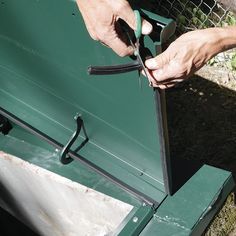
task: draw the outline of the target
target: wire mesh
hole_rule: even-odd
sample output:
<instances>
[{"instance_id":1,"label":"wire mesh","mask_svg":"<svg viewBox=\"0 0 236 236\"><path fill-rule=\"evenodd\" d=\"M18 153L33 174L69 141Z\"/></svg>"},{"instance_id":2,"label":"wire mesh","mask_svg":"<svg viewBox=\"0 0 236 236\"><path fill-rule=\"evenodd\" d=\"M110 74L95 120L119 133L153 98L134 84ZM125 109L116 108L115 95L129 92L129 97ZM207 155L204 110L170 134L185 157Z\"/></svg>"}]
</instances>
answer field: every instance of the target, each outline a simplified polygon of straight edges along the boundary
<instances>
[{"instance_id":1,"label":"wire mesh","mask_svg":"<svg viewBox=\"0 0 236 236\"><path fill-rule=\"evenodd\" d=\"M230 6L226 7L220 3L214 0L160 0L155 3L158 5L157 8L161 15L165 16L170 17L176 20L177 24L177 29L178 33L181 33L192 30L205 28L219 26L232 25L236 25L236 20L234 14L230 10ZM220 0L223 1L228 2L228 0Z\"/></svg>"}]
</instances>

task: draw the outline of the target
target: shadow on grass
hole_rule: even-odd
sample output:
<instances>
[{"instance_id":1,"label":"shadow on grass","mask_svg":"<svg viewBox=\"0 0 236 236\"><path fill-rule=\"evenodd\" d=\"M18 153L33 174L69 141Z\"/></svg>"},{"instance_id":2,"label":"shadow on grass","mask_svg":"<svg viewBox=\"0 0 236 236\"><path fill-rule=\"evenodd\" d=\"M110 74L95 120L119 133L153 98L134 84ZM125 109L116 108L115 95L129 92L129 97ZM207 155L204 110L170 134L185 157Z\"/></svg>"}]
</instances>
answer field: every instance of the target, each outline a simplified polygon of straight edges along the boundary
<instances>
[{"instance_id":1,"label":"shadow on grass","mask_svg":"<svg viewBox=\"0 0 236 236\"><path fill-rule=\"evenodd\" d=\"M195 76L195 77L173 89L167 90L166 94L170 148L170 154L173 159L194 160L220 168L227 170L232 172L236 181L236 92L222 87L214 83L200 77Z\"/></svg>"}]
</instances>

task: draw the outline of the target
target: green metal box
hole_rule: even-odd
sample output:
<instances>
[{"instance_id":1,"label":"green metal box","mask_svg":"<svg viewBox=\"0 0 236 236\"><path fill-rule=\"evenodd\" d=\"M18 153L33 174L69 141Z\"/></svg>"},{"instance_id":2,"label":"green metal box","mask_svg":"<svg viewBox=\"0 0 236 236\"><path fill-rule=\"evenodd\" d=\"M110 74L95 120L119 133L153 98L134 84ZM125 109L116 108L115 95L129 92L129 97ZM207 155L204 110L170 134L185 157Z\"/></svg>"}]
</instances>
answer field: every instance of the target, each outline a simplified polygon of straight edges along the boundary
<instances>
[{"instance_id":1,"label":"green metal box","mask_svg":"<svg viewBox=\"0 0 236 236\"><path fill-rule=\"evenodd\" d=\"M137 72L108 76L98 76L88 75L87 70L88 65L111 65L131 62L132 58L119 58L109 49L90 39L74 1L64 0L36 1L21 0L19 3L12 0L4 0L0 6L0 103L3 125L11 124L13 128L8 135L1 136L0 145L2 151L15 155L29 162L42 167L133 205L134 209L127 218L122 226L117 231L118 235L189 235L196 232L202 232L233 187L233 181L230 173L206 166L202 167L191 179L190 177L201 167L187 163L181 163L168 155L168 143L164 92L149 87L144 79L140 89ZM175 26L173 21L156 15L148 9L145 14L155 23L159 36L152 41L145 38L145 43L153 53L156 47L160 49L162 42L173 34ZM74 117L79 114L84 127L73 144L65 154L69 165L60 164L62 153L77 128ZM55 147L60 151L49 160L41 153L55 153ZM187 203L189 211L193 211L199 205L197 212L189 214L183 210ZM215 176L211 182L207 176ZM207 208L214 206L214 211ZM138 218L137 222L133 221L134 217ZM40 160L32 157L40 156ZM196 197L199 194L205 198Z\"/></svg>"}]
</instances>

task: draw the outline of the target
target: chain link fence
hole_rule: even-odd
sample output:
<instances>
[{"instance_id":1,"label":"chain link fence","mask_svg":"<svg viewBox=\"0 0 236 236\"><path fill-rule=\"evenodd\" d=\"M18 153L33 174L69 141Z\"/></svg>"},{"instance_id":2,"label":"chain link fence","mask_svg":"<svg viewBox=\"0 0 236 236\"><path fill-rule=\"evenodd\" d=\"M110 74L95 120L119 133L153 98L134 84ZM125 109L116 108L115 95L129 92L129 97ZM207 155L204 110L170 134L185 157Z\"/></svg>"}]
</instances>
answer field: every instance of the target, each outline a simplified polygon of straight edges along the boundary
<instances>
[{"instance_id":1,"label":"chain link fence","mask_svg":"<svg viewBox=\"0 0 236 236\"><path fill-rule=\"evenodd\" d=\"M192 30L205 28L219 26L232 25L236 25L236 19L233 13L229 9L231 7L225 7L220 3L214 0L160 0L156 2L157 6L156 9L158 9L161 15L165 16L170 17L176 20L178 26L177 31L179 34L188 31ZM227 2L230 0L221 0Z\"/></svg>"},{"instance_id":2,"label":"chain link fence","mask_svg":"<svg viewBox=\"0 0 236 236\"><path fill-rule=\"evenodd\" d=\"M149 4L149 8L155 12L165 17L169 17L175 20L177 24L177 27L175 35L177 37L182 34L189 31L198 29L202 29L211 27L215 27L228 26L236 25L236 15L230 10L233 9L236 14L236 0L151 0ZM223 67L231 72L232 72L232 76L236 79L236 49L232 49L232 50L225 52L219 54L208 62L209 65L215 65L213 66ZM144 1L144 7L148 3Z\"/></svg>"}]
</instances>

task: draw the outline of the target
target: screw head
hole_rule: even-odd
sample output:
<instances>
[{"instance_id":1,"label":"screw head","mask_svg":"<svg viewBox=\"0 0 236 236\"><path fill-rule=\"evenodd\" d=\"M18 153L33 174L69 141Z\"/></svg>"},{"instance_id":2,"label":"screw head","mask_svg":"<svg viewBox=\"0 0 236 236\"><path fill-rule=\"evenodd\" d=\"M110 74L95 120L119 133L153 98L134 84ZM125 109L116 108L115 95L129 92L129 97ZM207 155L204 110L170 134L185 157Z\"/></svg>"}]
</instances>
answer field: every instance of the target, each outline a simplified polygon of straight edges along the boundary
<instances>
[{"instance_id":1,"label":"screw head","mask_svg":"<svg viewBox=\"0 0 236 236\"><path fill-rule=\"evenodd\" d=\"M138 222L138 217L135 216L133 219L133 222L136 223Z\"/></svg>"}]
</instances>

